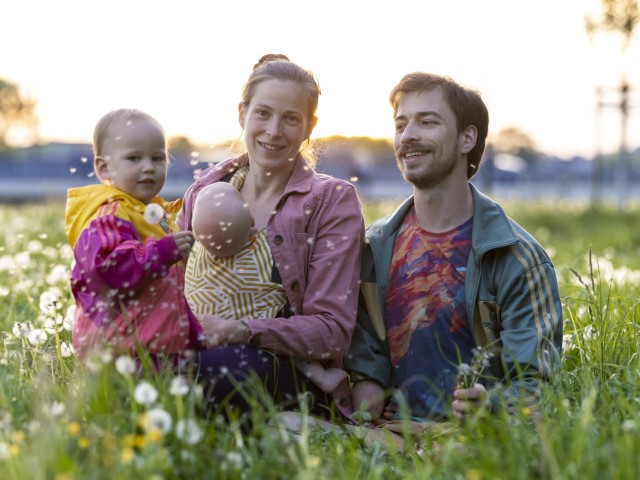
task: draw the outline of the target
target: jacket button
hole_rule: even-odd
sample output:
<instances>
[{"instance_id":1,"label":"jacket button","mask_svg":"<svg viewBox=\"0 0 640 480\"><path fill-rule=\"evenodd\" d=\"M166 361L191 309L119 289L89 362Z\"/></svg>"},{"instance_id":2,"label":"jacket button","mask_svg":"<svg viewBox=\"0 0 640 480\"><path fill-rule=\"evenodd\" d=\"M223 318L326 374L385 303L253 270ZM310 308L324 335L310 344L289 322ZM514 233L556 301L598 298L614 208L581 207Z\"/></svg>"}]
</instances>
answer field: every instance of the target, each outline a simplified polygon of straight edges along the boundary
<instances>
[{"instance_id":1,"label":"jacket button","mask_svg":"<svg viewBox=\"0 0 640 480\"><path fill-rule=\"evenodd\" d=\"M300 286L300 285L299 281L296 280L292 282L291 286L292 290L296 291L299 290Z\"/></svg>"},{"instance_id":2,"label":"jacket button","mask_svg":"<svg viewBox=\"0 0 640 480\"><path fill-rule=\"evenodd\" d=\"M281 245L283 241L283 237L280 235L276 235L274 238L274 243L277 245Z\"/></svg>"}]
</instances>

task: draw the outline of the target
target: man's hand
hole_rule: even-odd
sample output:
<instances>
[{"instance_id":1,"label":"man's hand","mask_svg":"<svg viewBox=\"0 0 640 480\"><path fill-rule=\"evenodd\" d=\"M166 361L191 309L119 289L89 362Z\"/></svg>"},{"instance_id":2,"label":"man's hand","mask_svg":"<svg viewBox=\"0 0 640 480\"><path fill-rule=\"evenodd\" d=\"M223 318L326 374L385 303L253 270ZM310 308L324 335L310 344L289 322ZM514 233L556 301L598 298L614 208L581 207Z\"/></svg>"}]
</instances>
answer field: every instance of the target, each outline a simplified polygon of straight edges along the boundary
<instances>
[{"instance_id":1,"label":"man's hand","mask_svg":"<svg viewBox=\"0 0 640 480\"><path fill-rule=\"evenodd\" d=\"M463 389L456 389L453 394L454 400L452 403L453 412L456 419L462 424L471 415L473 415L482 410L488 412L491 410L491 406L486 389L482 384L476 383L471 388Z\"/></svg>"},{"instance_id":2,"label":"man's hand","mask_svg":"<svg viewBox=\"0 0 640 480\"><path fill-rule=\"evenodd\" d=\"M354 409L355 407L356 412L367 413L371 416L370 420L374 420L378 419L384 410L385 402L385 397L384 390L375 382L368 380L363 380L354 385L352 394Z\"/></svg>"}]
</instances>

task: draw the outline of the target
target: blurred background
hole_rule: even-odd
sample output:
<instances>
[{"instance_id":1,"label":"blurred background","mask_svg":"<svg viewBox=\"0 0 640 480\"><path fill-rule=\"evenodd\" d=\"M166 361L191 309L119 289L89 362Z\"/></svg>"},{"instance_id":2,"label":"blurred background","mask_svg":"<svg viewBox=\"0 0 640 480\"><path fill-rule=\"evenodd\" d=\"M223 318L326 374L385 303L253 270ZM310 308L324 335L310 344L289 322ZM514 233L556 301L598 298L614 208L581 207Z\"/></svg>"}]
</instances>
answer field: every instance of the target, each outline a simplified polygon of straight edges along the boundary
<instances>
[{"instance_id":1,"label":"blurred background","mask_svg":"<svg viewBox=\"0 0 640 480\"><path fill-rule=\"evenodd\" d=\"M411 192L397 170L391 146L393 122L387 95L403 74L418 70L447 75L480 91L488 106L491 120L487 152L474 182L494 198L544 201L567 199L591 203L612 202L622 208L640 200L640 42L636 31L640 17L637 0L493 0L485 3L472 0L322 1L285 0L236 2L119 0L107 2L23 0L2 6L0 78L0 202L16 202L64 199L67 188L93 182L91 140L94 125L105 112L122 107L143 109L161 121L171 141L172 166L162 196L180 198L198 171L229 156L229 145L242 135L236 114L242 87L257 59L265 53L281 53L316 74L322 89L315 137L319 146L319 170L354 182L363 200L397 199Z\"/></svg>"}]
</instances>

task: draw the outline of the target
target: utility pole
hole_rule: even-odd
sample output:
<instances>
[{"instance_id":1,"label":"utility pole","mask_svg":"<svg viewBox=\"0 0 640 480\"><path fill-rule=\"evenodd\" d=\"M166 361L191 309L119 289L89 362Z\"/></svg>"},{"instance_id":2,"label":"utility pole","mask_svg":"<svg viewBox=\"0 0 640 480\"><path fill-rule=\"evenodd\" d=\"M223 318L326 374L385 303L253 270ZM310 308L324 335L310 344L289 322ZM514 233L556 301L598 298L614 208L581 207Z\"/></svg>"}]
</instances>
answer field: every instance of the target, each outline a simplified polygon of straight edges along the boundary
<instances>
[{"instance_id":1,"label":"utility pole","mask_svg":"<svg viewBox=\"0 0 640 480\"><path fill-rule=\"evenodd\" d=\"M597 116L598 122L596 134L599 139L600 123L600 119L604 108L617 108L620 112L620 139L617 162L616 163L614 177L614 186L616 193L618 206L621 210L626 207L630 189L630 179L632 172L632 168L631 157L628 150L628 144L627 137L629 113L630 106L629 98L631 87L623 74L621 81L620 86L611 90L617 97L613 101L604 99L604 92L602 88L596 89L597 103ZM599 200L602 195L602 186L604 178L604 168L601 151L598 151L596 155L596 163L594 175L592 197L594 201Z\"/></svg>"}]
</instances>

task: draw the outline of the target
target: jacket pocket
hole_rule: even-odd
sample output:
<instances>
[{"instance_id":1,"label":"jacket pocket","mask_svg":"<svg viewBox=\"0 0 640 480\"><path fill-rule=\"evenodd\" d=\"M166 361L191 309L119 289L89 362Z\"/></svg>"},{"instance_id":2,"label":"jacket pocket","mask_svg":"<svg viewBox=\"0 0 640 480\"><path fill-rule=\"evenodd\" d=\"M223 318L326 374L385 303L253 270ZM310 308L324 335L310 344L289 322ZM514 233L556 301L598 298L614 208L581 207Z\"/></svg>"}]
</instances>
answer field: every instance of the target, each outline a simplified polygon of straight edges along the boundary
<instances>
[{"instance_id":1,"label":"jacket pocket","mask_svg":"<svg viewBox=\"0 0 640 480\"><path fill-rule=\"evenodd\" d=\"M501 345L499 332L501 327L501 307L493 301L478 301L479 322L474 322L474 327L479 346L488 348L492 352L496 353L501 350Z\"/></svg>"}]
</instances>

